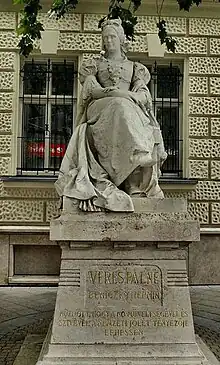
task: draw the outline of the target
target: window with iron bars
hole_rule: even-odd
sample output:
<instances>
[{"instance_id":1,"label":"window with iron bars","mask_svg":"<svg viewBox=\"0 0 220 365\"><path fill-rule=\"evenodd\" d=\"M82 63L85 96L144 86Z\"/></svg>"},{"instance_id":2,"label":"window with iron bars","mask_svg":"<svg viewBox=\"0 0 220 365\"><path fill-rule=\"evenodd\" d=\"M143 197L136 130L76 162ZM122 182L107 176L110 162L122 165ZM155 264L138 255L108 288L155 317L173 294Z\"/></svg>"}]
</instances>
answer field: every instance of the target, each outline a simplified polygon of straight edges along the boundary
<instances>
[{"instance_id":1,"label":"window with iron bars","mask_svg":"<svg viewBox=\"0 0 220 365\"><path fill-rule=\"evenodd\" d=\"M25 62L20 72L22 83L21 94L20 98L21 108L22 130L18 138L19 150L19 161L18 174L54 174L58 171L73 129L73 125L76 109L76 76L77 74L75 62L68 60L48 60L39 61L35 60Z\"/></svg>"},{"instance_id":2,"label":"window with iron bars","mask_svg":"<svg viewBox=\"0 0 220 365\"><path fill-rule=\"evenodd\" d=\"M72 134L76 109L76 81L77 73L75 63L72 61L64 60L60 61L56 60L39 61L33 60L25 62L21 70L22 87L20 100L21 104L22 129L21 134L18 138L19 142L19 166L17 170L18 174L23 175L31 174L38 175L43 174L56 175L67 147L70 138ZM151 80L148 86L152 94L154 110L157 119L160 124L168 157L162 168L162 177L171 176L182 177L182 143L181 134L182 112L182 84L183 78L180 65L169 64L163 65L155 63L151 65L147 65L151 75Z\"/></svg>"},{"instance_id":3,"label":"window with iron bars","mask_svg":"<svg viewBox=\"0 0 220 365\"><path fill-rule=\"evenodd\" d=\"M155 63L150 66L147 65L151 75L151 80L148 86L151 92L153 103L154 113L158 122L159 122L162 132L165 148L168 155L167 159L162 167L162 176L167 177L171 176L182 177L182 114L183 92L182 88L183 80L183 75L181 71L181 65L175 64L171 62L165 65Z\"/></svg>"}]
</instances>

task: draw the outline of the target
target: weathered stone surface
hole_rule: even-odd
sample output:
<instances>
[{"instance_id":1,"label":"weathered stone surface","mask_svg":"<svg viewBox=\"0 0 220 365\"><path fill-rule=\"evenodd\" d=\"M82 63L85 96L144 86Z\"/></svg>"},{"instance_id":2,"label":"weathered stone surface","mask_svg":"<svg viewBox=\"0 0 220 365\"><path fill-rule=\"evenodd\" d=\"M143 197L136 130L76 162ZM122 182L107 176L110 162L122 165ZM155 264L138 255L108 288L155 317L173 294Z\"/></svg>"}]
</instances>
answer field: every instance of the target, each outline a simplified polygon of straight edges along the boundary
<instances>
[{"instance_id":1,"label":"weathered stone surface","mask_svg":"<svg viewBox=\"0 0 220 365\"><path fill-rule=\"evenodd\" d=\"M217 76L220 72L220 59L216 57L190 57L189 60L189 70L190 74L206 74L204 75L211 74L217 74Z\"/></svg>"},{"instance_id":2,"label":"weathered stone surface","mask_svg":"<svg viewBox=\"0 0 220 365\"><path fill-rule=\"evenodd\" d=\"M184 260L178 260L172 252L170 260L157 260L157 249L152 260L152 251L145 248L133 250L133 257L127 262L120 250L112 257L114 249L110 249L105 260L100 259L100 249L96 248L96 252L92 254L95 247L91 247L84 255L91 260L74 260L75 250L72 250L72 258L62 260L58 297L59 302L55 314L53 332L51 342L67 344L122 344L126 343L137 344L150 344L163 343L166 337L166 343L193 343L194 337L192 330L192 319L189 307L188 287L186 267ZM70 249L66 245L63 251L64 257ZM74 295L74 301L71 300L70 289Z\"/></svg>"},{"instance_id":3,"label":"weathered stone surface","mask_svg":"<svg viewBox=\"0 0 220 365\"><path fill-rule=\"evenodd\" d=\"M204 202L192 202L188 203L188 209L190 216L191 214L192 219L198 219L201 224L208 224L209 222L209 204Z\"/></svg>"},{"instance_id":4,"label":"weathered stone surface","mask_svg":"<svg viewBox=\"0 0 220 365\"><path fill-rule=\"evenodd\" d=\"M11 200L1 200L0 203L0 218L1 222L42 222L43 220L43 206L44 202L40 201L28 200L15 200L9 199Z\"/></svg>"},{"instance_id":5,"label":"weathered stone surface","mask_svg":"<svg viewBox=\"0 0 220 365\"><path fill-rule=\"evenodd\" d=\"M0 29L3 30L12 30L16 29L16 13L14 12L2 12L1 10L0 15Z\"/></svg>"},{"instance_id":6,"label":"weathered stone surface","mask_svg":"<svg viewBox=\"0 0 220 365\"><path fill-rule=\"evenodd\" d=\"M208 117L189 117L189 135L194 136L208 136Z\"/></svg>"},{"instance_id":7,"label":"weathered stone surface","mask_svg":"<svg viewBox=\"0 0 220 365\"><path fill-rule=\"evenodd\" d=\"M219 284L220 280L219 262L220 250L220 239L218 235L211 234L213 235L201 235L201 241L194 245L189 245L189 278L190 284L195 285L208 285Z\"/></svg>"},{"instance_id":8,"label":"weathered stone surface","mask_svg":"<svg viewBox=\"0 0 220 365\"><path fill-rule=\"evenodd\" d=\"M14 275L59 275L60 257L60 250L59 246L51 245L47 246L43 245L27 245L24 244L20 245L14 245Z\"/></svg>"},{"instance_id":9,"label":"weathered stone surface","mask_svg":"<svg viewBox=\"0 0 220 365\"><path fill-rule=\"evenodd\" d=\"M1 233L0 238L0 285L7 285L8 283L8 270L9 252L9 236L7 235L2 235Z\"/></svg>"},{"instance_id":10,"label":"weathered stone surface","mask_svg":"<svg viewBox=\"0 0 220 365\"><path fill-rule=\"evenodd\" d=\"M189 93L192 94L208 94L208 78L206 77L191 76L190 78L189 76Z\"/></svg>"},{"instance_id":11,"label":"weathered stone surface","mask_svg":"<svg viewBox=\"0 0 220 365\"><path fill-rule=\"evenodd\" d=\"M191 221L187 212L184 199L149 200L137 198L133 203L139 213L84 213L76 211L72 214L62 214L60 218L51 222L51 238L59 242L62 249L60 277L54 318L48 353L39 359L37 365L63 364L67 365L111 364L120 363L139 364L144 363L160 365L176 364L180 365L192 363L196 365L202 365L205 359L197 347L194 333L186 267L186 252L183 248L190 241L199 240L199 226L197 222ZM176 201L179 212L170 212ZM162 211L166 206L167 212Z\"/></svg>"},{"instance_id":12,"label":"weathered stone surface","mask_svg":"<svg viewBox=\"0 0 220 365\"><path fill-rule=\"evenodd\" d=\"M110 365L117 361L124 361L133 364L141 361L158 364L170 364L168 359L179 357L178 364L185 364L192 361L199 365L205 359L199 352L195 342L186 268L185 253L182 249L168 250L162 246L155 247L147 246L143 242L139 246L123 245L114 245L108 242L89 244L90 240L80 244L76 241L70 245L66 242L62 246L62 261L59 286L51 339L48 353L37 365L68 364L99 364L107 361ZM176 245L171 243L170 248Z\"/></svg>"},{"instance_id":13,"label":"weathered stone surface","mask_svg":"<svg viewBox=\"0 0 220 365\"><path fill-rule=\"evenodd\" d=\"M209 174L208 167L208 160L189 160L189 178L206 179L208 179L208 172Z\"/></svg>"},{"instance_id":14,"label":"weathered stone surface","mask_svg":"<svg viewBox=\"0 0 220 365\"><path fill-rule=\"evenodd\" d=\"M49 17L48 13L39 13L38 16L38 21L42 22L43 24L44 29L66 31L71 31L69 32L76 31L80 31L81 29L81 16L82 15L73 13L67 14L64 15L66 16L59 19L56 19L55 15L54 17Z\"/></svg>"},{"instance_id":15,"label":"weathered stone surface","mask_svg":"<svg viewBox=\"0 0 220 365\"><path fill-rule=\"evenodd\" d=\"M139 241L173 241L180 242L184 237L184 241L195 241L199 240L198 222L187 220L187 213L126 213L122 214L112 213L86 213L80 212L77 214L69 214L63 215L59 218L51 222L51 230L50 239L58 241L64 241L73 239L77 241L108 241L122 241L126 242Z\"/></svg>"},{"instance_id":16,"label":"weathered stone surface","mask_svg":"<svg viewBox=\"0 0 220 365\"><path fill-rule=\"evenodd\" d=\"M132 198L132 200L134 207L134 211L138 213L147 212L186 212L187 210L187 204L186 199L180 198L173 199L173 198L158 199L156 198ZM63 209L65 213L75 213L79 211L78 206L78 202L75 200L71 199L67 197L63 197ZM56 215L57 213L57 209L55 209Z\"/></svg>"}]
</instances>

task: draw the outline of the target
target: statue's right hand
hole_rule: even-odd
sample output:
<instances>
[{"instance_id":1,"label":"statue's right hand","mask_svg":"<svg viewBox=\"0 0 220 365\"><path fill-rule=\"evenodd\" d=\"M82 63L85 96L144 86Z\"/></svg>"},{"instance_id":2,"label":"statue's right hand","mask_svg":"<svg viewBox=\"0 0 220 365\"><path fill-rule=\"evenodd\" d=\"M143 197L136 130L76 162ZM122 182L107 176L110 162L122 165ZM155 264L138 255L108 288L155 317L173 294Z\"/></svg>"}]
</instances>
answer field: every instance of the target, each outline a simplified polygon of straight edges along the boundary
<instances>
[{"instance_id":1,"label":"statue's right hand","mask_svg":"<svg viewBox=\"0 0 220 365\"><path fill-rule=\"evenodd\" d=\"M119 88L115 86L110 86L112 87L107 87L103 89L103 92L106 93L117 90L119 90Z\"/></svg>"},{"instance_id":2,"label":"statue's right hand","mask_svg":"<svg viewBox=\"0 0 220 365\"><path fill-rule=\"evenodd\" d=\"M92 90L92 98L95 99L99 99L105 97L107 97L109 92L110 94L113 91L120 90L116 87L107 87L105 88L96 88Z\"/></svg>"}]
</instances>

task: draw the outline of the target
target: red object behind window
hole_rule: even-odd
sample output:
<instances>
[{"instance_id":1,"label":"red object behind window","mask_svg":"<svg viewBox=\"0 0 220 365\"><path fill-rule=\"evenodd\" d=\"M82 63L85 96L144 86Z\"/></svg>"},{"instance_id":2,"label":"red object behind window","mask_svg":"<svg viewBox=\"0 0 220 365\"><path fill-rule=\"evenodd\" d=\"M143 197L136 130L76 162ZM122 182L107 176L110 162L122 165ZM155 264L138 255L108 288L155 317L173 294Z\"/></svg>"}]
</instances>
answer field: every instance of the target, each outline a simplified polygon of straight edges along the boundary
<instances>
[{"instance_id":1,"label":"red object behind window","mask_svg":"<svg viewBox=\"0 0 220 365\"><path fill-rule=\"evenodd\" d=\"M51 144L50 147L50 156L53 157L63 157L65 153L66 149L66 145L64 144Z\"/></svg>"},{"instance_id":2,"label":"red object behind window","mask_svg":"<svg viewBox=\"0 0 220 365\"><path fill-rule=\"evenodd\" d=\"M45 147L45 143L43 142L29 142L28 145L28 154L29 156L44 157ZM52 143L51 145L50 143L50 157L59 157L59 158L64 156L66 149L66 145L64 144L56 144Z\"/></svg>"}]
</instances>

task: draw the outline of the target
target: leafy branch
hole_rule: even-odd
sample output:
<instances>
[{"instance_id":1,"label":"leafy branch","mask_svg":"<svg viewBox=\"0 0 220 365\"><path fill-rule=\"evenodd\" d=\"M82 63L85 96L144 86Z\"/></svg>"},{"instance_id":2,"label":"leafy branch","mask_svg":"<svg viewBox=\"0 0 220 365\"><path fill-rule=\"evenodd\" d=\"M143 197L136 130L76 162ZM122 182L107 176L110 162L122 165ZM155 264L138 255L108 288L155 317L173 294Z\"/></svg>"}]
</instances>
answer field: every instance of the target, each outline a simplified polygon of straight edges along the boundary
<instances>
[{"instance_id":1,"label":"leafy branch","mask_svg":"<svg viewBox=\"0 0 220 365\"><path fill-rule=\"evenodd\" d=\"M22 36L20 40L18 45L20 49L20 53L26 57L32 52L33 48L33 44L34 40L41 38L41 32L43 29L42 25L37 19L38 12L43 8L40 4L40 0L13 0L13 3L16 4L23 5L23 10L21 10L21 16L20 23L17 30L18 35Z\"/></svg>"},{"instance_id":2,"label":"leafy branch","mask_svg":"<svg viewBox=\"0 0 220 365\"><path fill-rule=\"evenodd\" d=\"M157 25L158 31L158 35L162 44L166 44L167 49L173 52L175 52L177 42L172 36L168 35L167 29L166 27L167 25L165 20L161 19L161 15L164 3L164 0L162 0L161 4L159 6L158 0L156 0L156 4L158 19ZM194 4L198 6L202 3L202 0L177 0L177 2L179 6L179 10L189 11L190 9Z\"/></svg>"},{"instance_id":3,"label":"leafy branch","mask_svg":"<svg viewBox=\"0 0 220 365\"><path fill-rule=\"evenodd\" d=\"M176 47L177 41L171 36L168 35L166 27L166 22L164 19L160 20L160 18L157 24L158 32L159 39L160 37L161 44L163 44L165 43L168 50L172 51L174 54Z\"/></svg>"},{"instance_id":4,"label":"leafy branch","mask_svg":"<svg viewBox=\"0 0 220 365\"><path fill-rule=\"evenodd\" d=\"M20 49L21 54L26 57L33 51L33 45L35 40L41 39L41 33L44 29L42 23L37 20L38 13L42 8L39 0L13 0L13 4L18 4L22 6L20 23L17 30L18 34L21 38L18 45ZM100 28L102 23L106 18L110 19L121 18L123 27L127 38L134 41L135 27L138 21L135 14L141 5L142 0L129 0L128 6L126 8L124 5L125 0L110 0L108 15L101 20L98 25ZM159 0L155 0L157 9L158 20L157 24L158 34L162 45L165 43L168 50L175 52L176 42L168 33L166 27L166 21L161 18L162 11L164 4L164 0L159 4ZM75 10L79 0L52 0L52 4L49 13L51 15L55 15L58 20L71 10ZM179 6L179 10L189 11L194 4L198 6L201 4L202 0L176 0ZM104 0L100 0L101 3Z\"/></svg>"},{"instance_id":5,"label":"leafy branch","mask_svg":"<svg viewBox=\"0 0 220 365\"><path fill-rule=\"evenodd\" d=\"M58 19L62 17L67 13L72 10L76 10L75 9L78 4L78 1L80 0L53 0L51 8L49 13L52 14L50 15L56 14L56 18Z\"/></svg>"},{"instance_id":6,"label":"leafy branch","mask_svg":"<svg viewBox=\"0 0 220 365\"><path fill-rule=\"evenodd\" d=\"M157 26L158 30L158 34L161 44L166 44L167 49L173 52L175 52L177 42L176 41L172 36L169 36L167 30L166 25L166 21L163 19L161 19L162 10L164 5L164 0L161 1L161 4L159 4L158 0L156 0L156 6L158 18Z\"/></svg>"}]
</instances>

